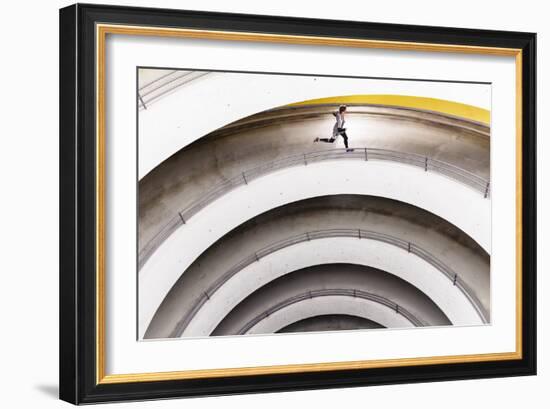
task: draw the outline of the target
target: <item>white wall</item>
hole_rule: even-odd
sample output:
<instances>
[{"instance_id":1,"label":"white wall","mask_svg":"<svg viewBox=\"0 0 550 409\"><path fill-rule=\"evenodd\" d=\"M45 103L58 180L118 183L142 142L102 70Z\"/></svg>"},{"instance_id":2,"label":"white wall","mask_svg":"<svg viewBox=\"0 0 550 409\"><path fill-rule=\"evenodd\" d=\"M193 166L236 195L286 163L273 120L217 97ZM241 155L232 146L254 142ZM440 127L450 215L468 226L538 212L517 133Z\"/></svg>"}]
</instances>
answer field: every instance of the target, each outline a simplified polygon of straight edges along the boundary
<instances>
[{"instance_id":1,"label":"white wall","mask_svg":"<svg viewBox=\"0 0 550 409\"><path fill-rule=\"evenodd\" d=\"M58 157L57 58L58 52L57 9L70 3L66 1L31 1L25 2L8 2L4 9L5 19L0 27L3 49L0 77L6 82L2 86L0 133L0 169L3 190L0 205L3 285L0 290L0 306L3 315L0 381L3 385L2 402L5 407L67 408L67 404L57 401L58 329L57 322L58 270ZM539 31L538 79L539 111L539 209L548 208L548 183L544 187L545 175L550 174L550 147L546 137L550 131L545 115L550 109L547 80L550 30L543 1L525 0L520 4L489 1L465 0L459 3L396 0L392 2L302 2L283 0L270 2L207 0L197 2L178 0L87 0L91 3L119 4L326 18L495 29ZM547 212L539 212L539 372L539 377L498 379L346 389L186 400L186 408L215 408L232 405L242 408L311 407L333 408L343 403L367 401L372 405L390 408L407 406L412 402L422 402L422 408L440 408L443 401L447 409L478 407L544 407L543 399L547 400L550 364L547 351L549 322L545 314L550 307L548 298L540 295L550 290L547 277L543 273L549 268L547 232L550 226ZM153 403L116 404L112 408L181 408L183 401L173 400Z\"/></svg>"}]
</instances>

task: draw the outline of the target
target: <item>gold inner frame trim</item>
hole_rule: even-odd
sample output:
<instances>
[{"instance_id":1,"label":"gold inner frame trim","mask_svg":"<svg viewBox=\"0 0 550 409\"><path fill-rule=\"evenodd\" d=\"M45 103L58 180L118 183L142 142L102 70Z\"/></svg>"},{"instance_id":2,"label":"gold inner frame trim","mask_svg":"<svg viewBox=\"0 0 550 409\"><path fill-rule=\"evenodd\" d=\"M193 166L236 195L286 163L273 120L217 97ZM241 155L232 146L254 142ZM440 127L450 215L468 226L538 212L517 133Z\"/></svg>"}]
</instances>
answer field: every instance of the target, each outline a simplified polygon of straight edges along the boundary
<instances>
[{"instance_id":1,"label":"gold inner frame trim","mask_svg":"<svg viewBox=\"0 0 550 409\"><path fill-rule=\"evenodd\" d=\"M301 36L261 33L171 28L106 24L96 24L96 199L96 380L96 384L109 384L137 382L160 381L274 374L284 374L359 369L397 367L442 364L517 360L522 358L522 163L522 49L458 45L356 39L315 36ZM309 364L283 365L160 372L105 375L105 268L104 261L105 239L105 46L107 34L184 38L293 44L415 51L479 54L505 56L515 56L516 74L516 287L516 350L511 352L373 360L313 363Z\"/></svg>"}]
</instances>

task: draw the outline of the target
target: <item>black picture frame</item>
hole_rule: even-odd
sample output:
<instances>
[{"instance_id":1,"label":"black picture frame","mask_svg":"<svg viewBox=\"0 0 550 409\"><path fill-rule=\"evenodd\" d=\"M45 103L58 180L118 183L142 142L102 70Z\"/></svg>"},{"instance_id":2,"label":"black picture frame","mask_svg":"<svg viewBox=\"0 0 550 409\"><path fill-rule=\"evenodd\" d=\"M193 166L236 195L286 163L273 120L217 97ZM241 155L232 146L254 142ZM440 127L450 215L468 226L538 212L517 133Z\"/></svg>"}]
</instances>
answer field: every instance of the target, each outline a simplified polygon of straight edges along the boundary
<instances>
[{"instance_id":1,"label":"black picture frame","mask_svg":"<svg viewBox=\"0 0 550 409\"><path fill-rule=\"evenodd\" d=\"M314 389L526 375L536 375L536 64L536 34L532 33L433 27L206 12L78 4L60 9L60 287L60 399L76 404L102 402ZM96 118L96 27L97 23L263 33L305 36L378 40L396 42L441 44L519 49L522 54L522 126L522 234L521 355L520 359L311 372L136 382L102 383L98 381L97 329L97 261Z\"/></svg>"}]
</instances>

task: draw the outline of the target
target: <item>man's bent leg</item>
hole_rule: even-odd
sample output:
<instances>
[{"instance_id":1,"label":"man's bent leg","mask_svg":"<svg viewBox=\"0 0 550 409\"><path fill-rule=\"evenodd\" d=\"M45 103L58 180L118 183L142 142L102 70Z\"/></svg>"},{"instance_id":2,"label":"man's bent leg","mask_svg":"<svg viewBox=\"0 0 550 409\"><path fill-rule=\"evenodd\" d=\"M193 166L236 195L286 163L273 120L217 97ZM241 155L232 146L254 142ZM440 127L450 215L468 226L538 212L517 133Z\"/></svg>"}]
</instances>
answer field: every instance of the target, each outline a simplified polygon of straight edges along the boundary
<instances>
[{"instance_id":1,"label":"man's bent leg","mask_svg":"<svg viewBox=\"0 0 550 409\"><path fill-rule=\"evenodd\" d=\"M346 149L348 149L348 138L345 132L341 134L344 140L344 144Z\"/></svg>"}]
</instances>

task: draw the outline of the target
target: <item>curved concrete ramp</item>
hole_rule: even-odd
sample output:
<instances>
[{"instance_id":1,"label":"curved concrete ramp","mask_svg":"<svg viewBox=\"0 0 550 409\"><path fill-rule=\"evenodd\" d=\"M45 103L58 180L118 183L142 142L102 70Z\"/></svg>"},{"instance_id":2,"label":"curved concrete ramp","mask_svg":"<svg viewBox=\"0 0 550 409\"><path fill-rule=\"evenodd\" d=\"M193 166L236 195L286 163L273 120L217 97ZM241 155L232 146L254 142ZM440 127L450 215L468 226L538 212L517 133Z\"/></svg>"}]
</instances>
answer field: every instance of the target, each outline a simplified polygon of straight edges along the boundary
<instances>
[{"instance_id":1,"label":"curved concrete ramp","mask_svg":"<svg viewBox=\"0 0 550 409\"><path fill-rule=\"evenodd\" d=\"M330 229L341 228L374 230L407 240L414 240L421 247L438 256L443 263L459 273L488 311L489 304L489 255L463 232L442 219L411 205L377 197L353 195L321 196L276 208L248 221L220 239L205 251L185 270L181 270L176 283L170 291L161 297L162 303L150 325L146 338L166 337L173 332L184 312L192 308L194 302L222 276L227 272L228 267L239 263L243 258L272 243L297 234L317 229ZM446 277L446 285L453 285Z\"/></svg>"},{"instance_id":2,"label":"curved concrete ramp","mask_svg":"<svg viewBox=\"0 0 550 409\"><path fill-rule=\"evenodd\" d=\"M407 310L420 321L426 325L451 325L450 321L434 302L424 294L406 282L389 273L364 266L348 264L326 264L309 267L303 270L293 272L258 289L227 314L221 323L217 327L211 335L228 335L240 333L250 322L254 322L256 318L272 314L276 306L286 306L285 300L309 298L311 292L328 290L327 295L345 295L353 297L358 295L357 291L378 295L395 303L392 307L394 315L396 311ZM307 311L307 306L302 317L293 314L296 322L315 316L314 311ZM325 323L331 326L346 325L346 317L340 321L335 317ZM345 289L340 293L334 293L329 290L338 288ZM324 321L320 320L318 324L322 326ZM304 293L305 297L299 298Z\"/></svg>"},{"instance_id":3,"label":"curved concrete ramp","mask_svg":"<svg viewBox=\"0 0 550 409\"><path fill-rule=\"evenodd\" d=\"M206 193L211 187L240 175L245 171L267 163L310 152L343 148L342 139L333 143L313 143L314 137L331 137L334 118L332 114L334 107L327 108L295 107L255 115L212 133L191 144L164 161L139 182L139 251L177 214ZM485 180L489 179L489 146L488 130L471 129L471 124L460 120L446 118L444 123L440 115L393 108L375 107L352 107L346 117L346 124L351 146L389 150L428 157L465 170Z\"/></svg>"}]
</instances>

